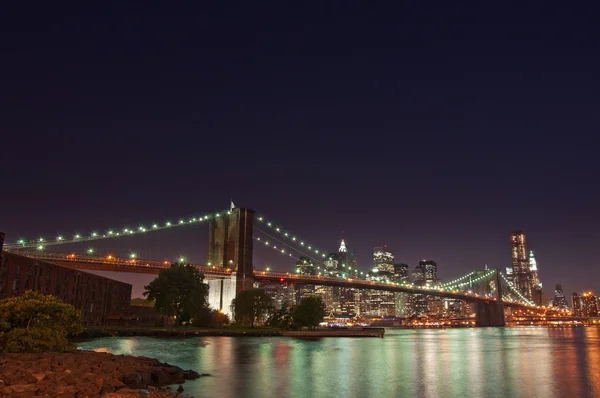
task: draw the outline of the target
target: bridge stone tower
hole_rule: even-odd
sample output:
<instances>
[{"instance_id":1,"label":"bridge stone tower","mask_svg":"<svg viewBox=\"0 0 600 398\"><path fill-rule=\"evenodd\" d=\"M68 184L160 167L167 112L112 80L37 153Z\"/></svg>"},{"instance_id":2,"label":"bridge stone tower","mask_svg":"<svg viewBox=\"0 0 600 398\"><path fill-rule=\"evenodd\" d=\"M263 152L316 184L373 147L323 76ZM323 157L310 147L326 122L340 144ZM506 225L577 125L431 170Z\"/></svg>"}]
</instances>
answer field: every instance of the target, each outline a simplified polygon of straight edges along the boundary
<instances>
[{"instance_id":1,"label":"bridge stone tower","mask_svg":"<svg viewBox=\"0 0 600 398\"><path fill-rule=\"evenodd\" d=\"M254 283L253 266L253 228L254 210L242 208L232 208L228 213L224 213L212 219L209 224L209 236L208 259L207 265L228 268L234 271L230 279L212 280L207 281L210 287L209 298L209 303L213 308L217 308L230 315L230 305L231 301L239 291L252 288Z\"/></svg>"},{"instance_id":2,"label":"bridge stone tower","mask_svg":"<svg viewBox=\"0 0 600 398\"><path fill-rule=\"evenodd\" d=\"M502 287L500 277L500 270L496 268L494 276L496 286L497 300L483 301L478 301L475 306L476 320L476 326L480 327L495 326L505 326L505 322L504 305L502 301Z\"/></svg>"}]
</instances>

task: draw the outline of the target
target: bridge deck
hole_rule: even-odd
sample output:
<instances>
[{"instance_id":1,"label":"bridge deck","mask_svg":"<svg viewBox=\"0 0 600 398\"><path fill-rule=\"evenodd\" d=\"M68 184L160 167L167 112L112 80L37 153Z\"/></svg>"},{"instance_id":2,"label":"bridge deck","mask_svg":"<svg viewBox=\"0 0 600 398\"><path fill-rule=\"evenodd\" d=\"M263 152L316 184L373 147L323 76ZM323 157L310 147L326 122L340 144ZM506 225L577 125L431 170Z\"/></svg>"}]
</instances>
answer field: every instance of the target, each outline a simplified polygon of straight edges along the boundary
<instances>
[{"instance_id":1,"label":"bridge deck","mask_svg":"<svg viewBox=\"0 0 600 398\"><path fill-rule=\"evenodd\" d=\"M413 286L409 284L383 283L371 280L347 278L326 277L326 276L275 272L255 270L254 275L255 280L271 283L284 283L289 282L314 285L378 290L416 294L457 299L472 302L494 302L498 300L494 297L481 295L441 288L425 288ZM124 272L151 274L157 274L162 270L170 267L170 262L162 261L117 258L112 256L102 257L83 255L52 253L36 251L14 251L20 254L29 257L73 268L88 270ZM232 269L213 266L193 265L209 279L230 277L233 273ZM504 299L503 304L510 307L527 308L533 307L518 302L514 302Z\"/></svg>"}]
</instances>

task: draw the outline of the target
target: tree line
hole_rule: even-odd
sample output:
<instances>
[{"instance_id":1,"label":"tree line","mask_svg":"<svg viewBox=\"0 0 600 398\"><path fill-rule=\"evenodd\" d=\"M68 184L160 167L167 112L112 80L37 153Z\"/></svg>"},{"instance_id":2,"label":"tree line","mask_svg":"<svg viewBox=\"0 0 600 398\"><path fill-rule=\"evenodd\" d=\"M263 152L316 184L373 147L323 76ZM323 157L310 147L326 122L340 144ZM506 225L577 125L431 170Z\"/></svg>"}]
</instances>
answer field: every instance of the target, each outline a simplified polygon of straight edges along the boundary
<instances>
[{"instance_id":1,"label":"tree line","mask_svg":"<svg viewBox=\"0 0 600 398\"><path fill-rule=\"evenodd\" d=\"M203 282L205 277L195 267L179 263L175 263L168 269L161 270L158 277L145 287L144 295L148 301L154 302L154 307L159 314L175 317L176 325L184 325L189 323L196 326L210 326L217 327L231 322L229 318L218 309L210 309L208 301L209 286ZM325 315L325 306L320 297L305 297L295 306L285 302L280 309L276 309L272 298L262 289L255 288L239 292L232 301L230 308L236 324L253 327L257 324L267 325L275 328L288 329L304 327L315 328L323 319Z\"/></svg>"}]
</instances>

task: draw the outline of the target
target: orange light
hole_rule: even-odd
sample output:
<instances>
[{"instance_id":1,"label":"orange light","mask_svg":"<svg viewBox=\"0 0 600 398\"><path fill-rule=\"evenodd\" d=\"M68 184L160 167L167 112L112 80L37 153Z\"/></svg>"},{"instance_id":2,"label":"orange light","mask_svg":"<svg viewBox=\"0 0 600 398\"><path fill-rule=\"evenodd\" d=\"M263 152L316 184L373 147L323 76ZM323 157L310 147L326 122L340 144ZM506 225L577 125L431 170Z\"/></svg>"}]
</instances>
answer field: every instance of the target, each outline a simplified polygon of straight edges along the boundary
<instances>
[{"instance_id":1,"label":"orange light","mask_svg":"<svg viewBox=\"0 0 600 398\"><path fill-rule=\"evenodd\" d=\"M111 260L115 258L111 255L108 255L107 258L109 260Z\"/></svg>"}]
</instances>

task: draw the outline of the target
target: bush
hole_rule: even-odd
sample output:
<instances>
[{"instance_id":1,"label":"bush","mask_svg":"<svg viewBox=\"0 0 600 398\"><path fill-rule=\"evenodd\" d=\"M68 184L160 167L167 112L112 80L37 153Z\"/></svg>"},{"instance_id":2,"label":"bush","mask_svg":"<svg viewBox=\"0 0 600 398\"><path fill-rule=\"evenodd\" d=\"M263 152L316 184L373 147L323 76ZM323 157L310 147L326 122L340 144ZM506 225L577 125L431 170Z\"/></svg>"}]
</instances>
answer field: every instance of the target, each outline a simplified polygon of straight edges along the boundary
<instances>
[{"instance_id":1,"label":"bush","mask_svg":"<svg viewBox=\"0 0 600 398\"><path fill-rule=\"evenodd\" d=\"M44 295L38 292L27 291L21 296L0 300L0 352L29 352L36 353L48 351L61 352L69 351L75 348L67 339L68 334L75 334L82 331L81 321L82 321L81 313L72 306L63 302L51 295Z\"/></svg>"}]
</instances>

